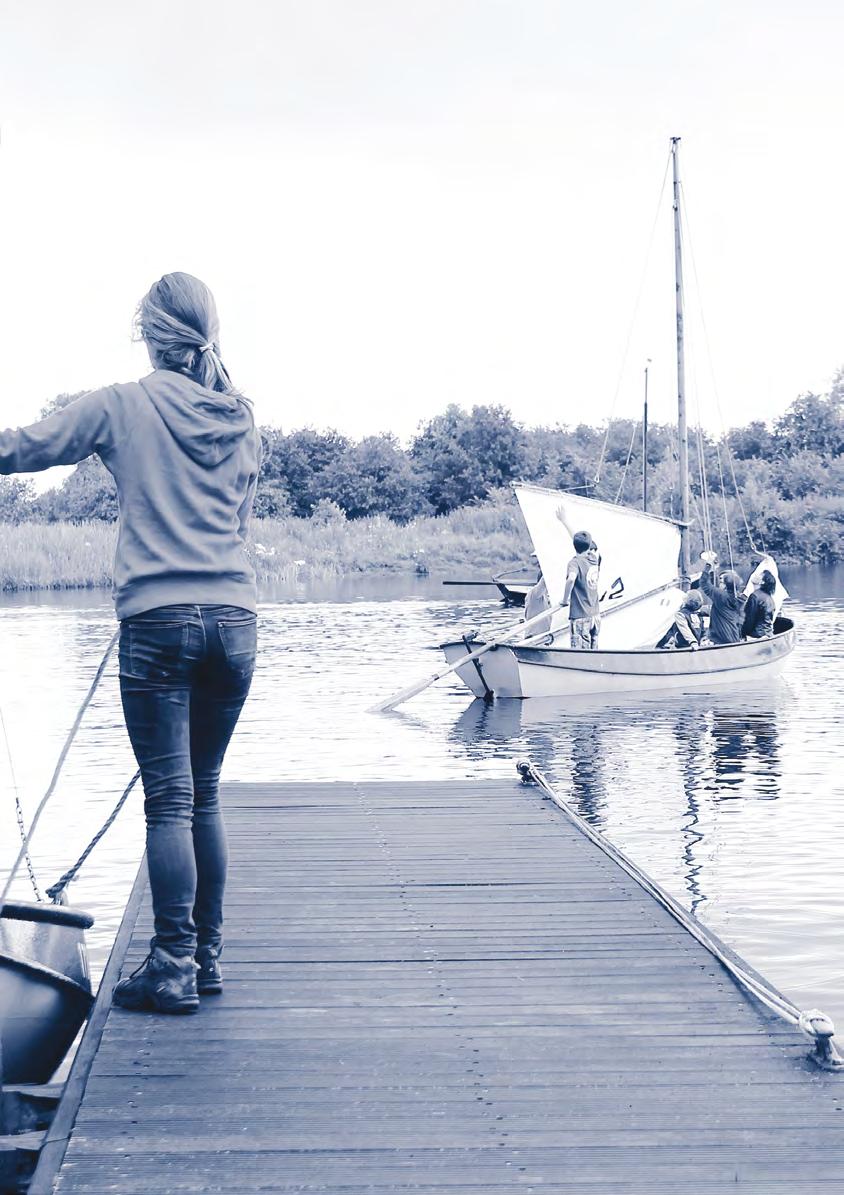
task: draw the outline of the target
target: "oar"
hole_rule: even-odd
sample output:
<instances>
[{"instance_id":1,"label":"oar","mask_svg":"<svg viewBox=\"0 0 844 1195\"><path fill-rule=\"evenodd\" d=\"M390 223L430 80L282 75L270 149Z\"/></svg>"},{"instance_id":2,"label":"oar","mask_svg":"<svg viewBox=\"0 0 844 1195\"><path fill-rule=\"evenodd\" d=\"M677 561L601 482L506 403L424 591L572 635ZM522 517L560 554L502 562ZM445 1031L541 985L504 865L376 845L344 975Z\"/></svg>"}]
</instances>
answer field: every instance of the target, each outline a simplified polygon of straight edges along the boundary
<instances>
[{"instance_id":1,"label":"oar","mask_svg":"<svg viewBox=\"0 0 844 1195\"><path fill-rule=\"evenodd\" d=\"M371 707L367 712L376 713L389 711L425 690L432 684L450 674L466 664L479 658L494 648L500 646L510 636L519 631L526 631L557 610L564 607L561 601L549 607L530 620L517 622L504 630L494 641L487 643L475 651L467 654L454 663L441 671L425 677L384 701Z\"/></svg>"},{"instance_id":2,"label":"oar","mask_svg":"<svg viewBox=\"0 0 844 1195\"><path fill-rule=\"evenodd\" d=\"M464 587L475 586L495 587L496 582L491 579L487 580L467 579L469 580L457 579L446 579L441 582L445 586L460 586Z\"/></svg>"},{"instance_id":3,"label":"oar","mask_svg":"<svg viewBox=\"0 0 844 1195\"><path fill-rule=\"evenodd\" d=\"M599 614L602 621L616 613L629 608L645 600L679 585L679 579L676 578L624 602L606 608ZM546 633L542 632L515 645L519 647L529 647L536 646L544 637Z\"/></svg>"}]
</instances>

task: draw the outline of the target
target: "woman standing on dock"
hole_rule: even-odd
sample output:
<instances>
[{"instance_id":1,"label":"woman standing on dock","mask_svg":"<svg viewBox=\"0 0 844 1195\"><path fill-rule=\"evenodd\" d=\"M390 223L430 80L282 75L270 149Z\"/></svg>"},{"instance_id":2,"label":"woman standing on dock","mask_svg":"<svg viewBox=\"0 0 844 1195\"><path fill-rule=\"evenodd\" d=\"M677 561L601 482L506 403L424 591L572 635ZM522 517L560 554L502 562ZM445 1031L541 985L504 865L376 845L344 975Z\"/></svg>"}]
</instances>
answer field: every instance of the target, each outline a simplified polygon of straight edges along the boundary
<instances>
[{"instance_id":1,"label":"woman standing on dock","mask_svg":"<svg viewBox=\"0 0 844 1195\"><path fill-rule=\"evenodd\" d=\"M222 910L228 852L217 792L222 761L250 687L256 653L256 578L245 552L245 538L260 462L260 441L249 401L235 391L220 355L218 318L212 293L189 273L171 273L157 281L139 305L137 322L154 370L139 382L113 385L91 393L31 427L0 432L0 473L29 472L78 462L96 452L116 480L120 517L114 572L114 595L120 627L120 686L126 725L144 782L148 861L155 931L149 956L135 974L117 985L114 1001L124 1008L186 1014L198 1010L198 993L221 991Z\"/></svg>"}]
</instances>

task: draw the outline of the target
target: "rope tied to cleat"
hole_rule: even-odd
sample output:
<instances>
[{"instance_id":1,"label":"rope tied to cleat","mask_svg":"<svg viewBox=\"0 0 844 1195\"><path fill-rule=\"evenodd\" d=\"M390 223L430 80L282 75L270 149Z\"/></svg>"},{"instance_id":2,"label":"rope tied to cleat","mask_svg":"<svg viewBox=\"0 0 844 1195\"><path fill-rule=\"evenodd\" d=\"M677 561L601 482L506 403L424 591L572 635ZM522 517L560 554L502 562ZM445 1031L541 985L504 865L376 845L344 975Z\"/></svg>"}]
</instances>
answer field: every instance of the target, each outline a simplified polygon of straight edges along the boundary
<instances>
[{"instance_id":1,"label":"rope tied to cleat","mask_svg":"<svg viewBox=\"0 0 844 1195\"><path fill-rule=\"evenodd\" d=\"M814 1045L808 1057L821 1069L844 1074L844 1061L838 1052L834 1040L835 1029L831 1019L818 1009L802 1011L791 1001L730 952L728 948L664 889L620 850L586 822L580 815L554 788L540 769L529 760L520 760L516 766L523 784L535 783L578 829L635 880L660 904L703 946L718 960L736 982L767 1007L797 1028Z\"/></svg>"}]
</instances>

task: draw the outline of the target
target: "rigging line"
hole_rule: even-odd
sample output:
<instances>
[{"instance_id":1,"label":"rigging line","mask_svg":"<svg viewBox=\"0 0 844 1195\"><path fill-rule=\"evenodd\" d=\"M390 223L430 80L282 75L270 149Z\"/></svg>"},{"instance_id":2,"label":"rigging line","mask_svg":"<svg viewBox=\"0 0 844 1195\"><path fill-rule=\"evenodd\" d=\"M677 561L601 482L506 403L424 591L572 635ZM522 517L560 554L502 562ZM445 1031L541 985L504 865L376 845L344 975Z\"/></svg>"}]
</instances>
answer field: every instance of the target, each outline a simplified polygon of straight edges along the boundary
<instances>
[{"instance_id":1,"label":"rigging line","mask_svg":"<svg viewBox=\"0 0 844 1195\"><path fill-rule=\"evenodd\" d=\"M697 498L692 490L690 488L690 498L696 520L700 525L705 538L705 519L702 515Z\"/></svg>"},{"instance_id":2,"label":"rigging line","mask_svg":"<svg viewBox=\"0 0 844 1195\"><path fill-rule=\"evenodd\" d=\"M626 460L616 495L614 501L617 505L620 499L630 463L636 435L639 428L638 420L633 426Z\"/></svg>"},{"instance_id":3,"label":"rigging line","mask_svg":"<svg viewBox=\"0 0 844 1195\"><path fill-rule=\"evenodd\" d=\"M707 439L703 432L703 428L698 423L698 430L701 435L701 459L702 463L701 468L703 476L703 499L705 507L707 507L707 520L709 527L709 546L710 552L712 545L712 512L709 494L709 475L707 472Z\"/></svg>"},{"instance_id":4,"label":"rigging line","mask_svg":"<svg viewBox=\"0 0 844 1195\"><path fill-rule=\"evenodd\" d=\"M624 348L618 375L594 480L595 485L599 484L607 447L610 429L614 416L635 325L649 269L651 255L657 227L662 207L668 173L672 158L671 150L669 150L658 198L657 205L646 252L644 265Z\"/></svg>"},{"instance_id":5,"label":"rigging line","mask_svg":"<svg viewBox=\"0 0 844 1195\"><path fill-rule=\"evenodd\" d=\"M669 425L668 429L669 449L671 454L672 460L675 465L679 465L679 448L677 430L673 426ZM694 512L695 521L703 528L705 524L697 497L690 486L689 491L690 502ZM672 517L674 517L674 507L672 502Z\"/></svg>"},{"instance_id":6,"label":"rigging line","mask_svg":"<svg viewBox=\"0 0 844 1195\"><path fill-rule=\"evenodd\" d=\"M696 429L698 474L702 514L702 535L705 549L712 549L712 522L706 471L703 433L700 408L700 389L698 385L696 367L696 352L693 356L693 364L692 369L694 398L697 421Z\"/></svg>"},{"instance_id":7,"label":"rigging line","mask_svg":"<svg viewBox=\"0 0 844 1195\"><path fill-rule=\"evenodd\" d=\"M73 724L62 748L49 785L36 810L17 857L7 877L0 895L0 916L18 869L28 849L35 830L42 814L57 785L62 769L83 717L95 693L120 634L119 628L113 634L97 669L96 673L87 693L80 706Z\"/></svg>"},{"instance_id":8,"label":"rigging line","mask_svg":"<svg viewBox=\"0 0 844 1195\"><path fill-rule=\"evenodd\" d=\"M720 424L721 436L725 446L733 485L750 546L753 551L758 551L753 538L736 475L734 462L721 405L707 325L702 300L702 294L697 270L689 218L689 207L682 181L680 185L683 192L683 205L685 216L685 232L691 261L697 299L698 313L700 317L713 391Z\"/></svg>"},{"instance_id":9,"label":"rigging line","mask_svg":"<svg viewBox=\"0 0 844 1195\"><path fill-rule=\"evenodd\" d=\"M712 527L705 459L703 434L700 423L698 423L697 432L698 467L702 506L704 512L703 535L705 549L712 550Z\"/></svg>"},{"instance_id":10,"label":"rigging line","mask_svg":"<svg viewBox=\"0 0 844 1195\"><path fill-rule=\"evenodd\" d=\"M727 499L719 445L716 442L716 452L718 464L720 484L723 506L725 531L730 561L730 568L734 570L734 563L727 505Z\"/></svg>"},{"instance_id":11,"label":"rigging line","mask_svg":"<svg viewBox=\"0 0 844 1195\"><path fill-rule=\"evenodd\" d=\"M4 738L9 769L14 795L16 818L22 844L26 841L26 831L24 818L8 735L2 708L0 706L0 722ZM42 902L43 898L38 885L30 852L27 850L24 856L30 881L37 901Z\"/></svg>"},{"instance_id":12,"label":"rigging line","mask_svg":"<svg viewBox=\"0 0 844 1195\"><path fill-rule=\"evenodd\" d=\"M706 474L701 416L700 391L697 375L697 356L693 342L687 342L689 350L686 360L690 360L691 392L693 396L696 419L697 464L701 506L699 512L704 549L712 549L712 523Z\"/></svg>"}]
</instances>

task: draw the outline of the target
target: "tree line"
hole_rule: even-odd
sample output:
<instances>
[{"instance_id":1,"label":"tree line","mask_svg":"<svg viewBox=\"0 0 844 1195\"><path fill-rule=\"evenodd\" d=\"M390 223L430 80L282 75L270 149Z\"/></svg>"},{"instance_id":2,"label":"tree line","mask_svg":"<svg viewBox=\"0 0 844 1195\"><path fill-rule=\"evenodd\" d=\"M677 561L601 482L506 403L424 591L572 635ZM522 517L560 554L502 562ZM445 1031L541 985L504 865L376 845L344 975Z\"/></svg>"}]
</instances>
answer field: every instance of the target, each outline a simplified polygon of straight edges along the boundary
<instances>
[{"instance_id":1,"label":"tree line","mask_svg":"<svg viewBox=\"0 0 844 1195\"><path fill-rule=\"evenodd\" d=\"M643 470L641 424L620 419L601 429L584 424L525 428L501 405L476 405L469 410L450 404L443 413L422 424L406 449L390 432L353 439L333 430L262 428L264 455L254 509L258 518L363 518L378 514L400 523L483 503L513 480L523 480L640 508ZM689 447L694 532L702 548L705 528L722 556L761 547L784 558L809 562L832 562L844 559L844 368L840 369L827 394L803 393L772 426L757 420L717 438L699 429L690 430ZM37 496L31 482L0 477L0 522L115 521L118 504L113 480L95 456L81 462L59 487ZM666 425L651 425L647 444L649 510L673 518L680 517L676 429ZM80 395L59 395L42 410L46 416Z\"/></svg>"}]
</instances>

